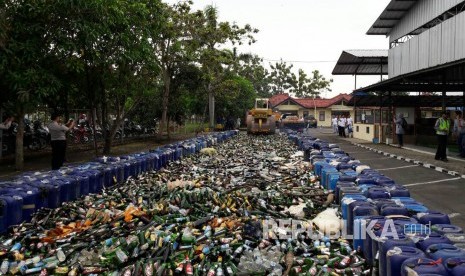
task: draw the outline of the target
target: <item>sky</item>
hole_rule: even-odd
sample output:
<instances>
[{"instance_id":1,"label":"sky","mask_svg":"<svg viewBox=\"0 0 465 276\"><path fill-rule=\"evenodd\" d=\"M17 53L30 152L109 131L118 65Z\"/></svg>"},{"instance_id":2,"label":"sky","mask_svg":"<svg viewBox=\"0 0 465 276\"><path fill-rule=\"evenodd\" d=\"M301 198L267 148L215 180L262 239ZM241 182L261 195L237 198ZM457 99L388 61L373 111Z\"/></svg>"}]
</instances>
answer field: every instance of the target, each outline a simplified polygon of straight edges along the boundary
<instances>
[{"instance_id":1,"label":"sky","mask_svg":"<svg viewBox=\"0 0 465 276\"><path fill-rule=\"evenodd\" d=\"M252 45L239 48L241 52L256 54L264 59L264 64L267 68L269 64L281 60L294 64L295 74L300 67L309 75L314 70L318 70L327 78L331 78L335 81L331 85L332 92L322 93L322 97L329 98L342 93L351 93L355 85L353 76L334 76L330 74L343 50L360 49L388 49L388 39L384 36L369 36L365 34L391 0L194 0L194 9L202 9L209 4L217 8L219 15L219 20L224 21L234 22L241 26L248 24L260 31L255 36L257 42ZM379 81L379 76L357 76L357 87L363 87ZM174 3L178 0L163 0L168 3Z\"/></svg>"}]
</instances>

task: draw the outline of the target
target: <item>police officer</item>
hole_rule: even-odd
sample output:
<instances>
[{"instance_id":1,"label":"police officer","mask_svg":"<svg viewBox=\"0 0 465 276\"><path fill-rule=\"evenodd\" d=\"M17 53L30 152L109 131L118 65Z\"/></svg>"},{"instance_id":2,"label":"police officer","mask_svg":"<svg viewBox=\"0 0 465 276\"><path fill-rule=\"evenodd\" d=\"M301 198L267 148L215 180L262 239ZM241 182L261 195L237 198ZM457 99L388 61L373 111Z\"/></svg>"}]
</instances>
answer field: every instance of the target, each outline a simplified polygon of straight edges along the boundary
<instances>
[{"instance_id":1,"label":"police officer","mask_svg":"<svg viewBox=\"0 0 465 276\"><path fill-rule=\"evenodd\" d=\"M441 116L437 120L435 124L435 126L436 134L438 138L438 142L437 151L435 157L436 160L440 160L445 162L449 162L448 161L446 153L447 145L447 140L450 129L449 113L445 112L443 112Z\"/></svg>"}]
</instances>

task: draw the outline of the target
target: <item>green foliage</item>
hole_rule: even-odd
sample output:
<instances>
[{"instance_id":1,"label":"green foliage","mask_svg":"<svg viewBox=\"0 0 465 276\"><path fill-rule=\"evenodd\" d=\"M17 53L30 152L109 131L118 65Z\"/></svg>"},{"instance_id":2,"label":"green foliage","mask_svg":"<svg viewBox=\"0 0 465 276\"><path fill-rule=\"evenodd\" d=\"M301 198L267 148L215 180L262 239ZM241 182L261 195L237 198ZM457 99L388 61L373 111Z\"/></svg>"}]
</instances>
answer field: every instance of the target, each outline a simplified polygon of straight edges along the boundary
<instances>
[{"instance_id":1,"label":"green foliage","mask_svg":"<svg viewBox=\"0 0 465 276\"><path fill-rule=\"evenodd\" d=\"M292 72L293 64L289 65L281 60L281 61L274 64L270 64L271 71L269 76L271 89L273 95L283 93L292 88L296 86L296 79L294 73Z\"/></svg>"}]
</instances>

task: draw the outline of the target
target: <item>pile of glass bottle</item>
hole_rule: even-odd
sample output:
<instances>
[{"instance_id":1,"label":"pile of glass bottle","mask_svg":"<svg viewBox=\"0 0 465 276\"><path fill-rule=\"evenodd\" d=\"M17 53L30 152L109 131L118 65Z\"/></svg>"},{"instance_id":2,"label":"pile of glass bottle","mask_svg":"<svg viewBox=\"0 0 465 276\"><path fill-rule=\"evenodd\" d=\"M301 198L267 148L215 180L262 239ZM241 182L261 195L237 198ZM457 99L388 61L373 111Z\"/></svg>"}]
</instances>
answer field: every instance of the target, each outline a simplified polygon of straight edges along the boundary
<instances>
[{"instance_id":1,"label":"pile of glass bottle","mask_svg":"<svg viewBox=\"0 0 465 276\"><path fill-rule=\"evenodd\" d=\"M279 227L264 234L264 220L295 219L295 214L289 213L289 207L303 205L303 215L298 219L309 220L326 208L323 204L327 196L309 167L285 136L254 137L240 135L218 146L216 155L195 155L172 163L162 170L145 174L136 179L131 179L122 185L104 190L102 194L89 195L76 201L63 204L59 209L40 209L30 222L15 227L0 240L0 274L53 275L231 275L365 275L369 271L364 260L350 246L349 242L341 239L333 240L323 237L316 239L303 233L284 239L278 238Z\"/></svg>"}]
</instances>

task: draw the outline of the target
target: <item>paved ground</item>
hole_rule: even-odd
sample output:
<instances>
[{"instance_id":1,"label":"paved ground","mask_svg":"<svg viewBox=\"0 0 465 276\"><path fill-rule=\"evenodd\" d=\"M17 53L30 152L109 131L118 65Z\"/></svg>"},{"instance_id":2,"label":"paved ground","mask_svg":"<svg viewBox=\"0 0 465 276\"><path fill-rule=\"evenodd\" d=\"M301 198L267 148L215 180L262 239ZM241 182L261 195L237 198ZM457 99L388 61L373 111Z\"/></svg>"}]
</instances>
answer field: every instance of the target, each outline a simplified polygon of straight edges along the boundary
<instances>
[{"instance_id":1,"label":"paved ground","mask_svg":"<svg viewBox=\"0 0 465 276\"><path fill-rule=\"evenodd\" d=\"M464 197L465 183L465 160L460 158L450 157L447 163L434 160L434 149L425 148L412 145L407 145L403 148L399 148L383 144L375 144L362 140L351 138L341 138L332 133L329 129L311 129L310 132L313 136L332 143L336 143L346 152L351 156L359 160L363 163L377 170L396 181L396 182L405 186L410 190L412 197L426 205L430 210L437 210L445 213L452 214L452 222L457 225L465 229L465 201Z\"/></svg>"}]
</instances>

